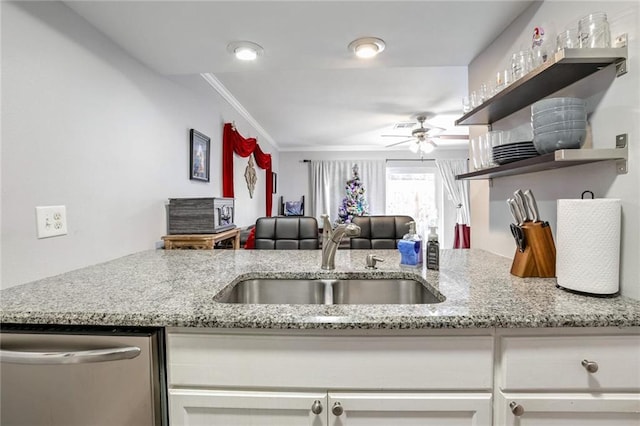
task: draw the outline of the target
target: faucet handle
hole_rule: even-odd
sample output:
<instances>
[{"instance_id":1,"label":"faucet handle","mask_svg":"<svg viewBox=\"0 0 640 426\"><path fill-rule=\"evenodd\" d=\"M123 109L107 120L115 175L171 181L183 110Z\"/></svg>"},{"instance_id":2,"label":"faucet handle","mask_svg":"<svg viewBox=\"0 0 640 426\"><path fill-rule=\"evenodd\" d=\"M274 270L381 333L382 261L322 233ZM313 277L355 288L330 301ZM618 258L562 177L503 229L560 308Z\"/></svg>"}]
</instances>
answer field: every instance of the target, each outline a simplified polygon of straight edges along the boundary
<instances>
[{"instance_id":1,"label":"faucet handle","mask_svg":"<svg viewBox=\"0 0 640 426\"><path fill-rule=\"evenodd\" d=\"M377 269L376 264L376 262L384 262L384 259L377 256L373 254L368 254L366 258L366 268L369 269Z\"/></svg>"}]
</instances>

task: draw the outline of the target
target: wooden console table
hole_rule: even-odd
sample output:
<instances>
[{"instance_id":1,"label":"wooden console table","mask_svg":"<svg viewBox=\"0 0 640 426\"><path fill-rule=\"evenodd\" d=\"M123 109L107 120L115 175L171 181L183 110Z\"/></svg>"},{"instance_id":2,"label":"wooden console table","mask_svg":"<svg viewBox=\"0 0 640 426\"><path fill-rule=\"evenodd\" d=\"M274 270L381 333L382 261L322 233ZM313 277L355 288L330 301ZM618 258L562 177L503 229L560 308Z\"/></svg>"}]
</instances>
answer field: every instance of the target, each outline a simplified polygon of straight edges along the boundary
<instances>
[{"instance_id":1,"label":"wooden console table","mask_svg":"<svg viewBox=\"0 0 640 426\"><path fill-rule=\"evenodd\" d=\"M235 228L233 229L214 234L195 234L173 235L162 236L166 250L179 249L186 249L213 250L216 242L222 241L231 240L233 249L236 250L240 248L240 228Z\"/></svg>"}]
</instances>

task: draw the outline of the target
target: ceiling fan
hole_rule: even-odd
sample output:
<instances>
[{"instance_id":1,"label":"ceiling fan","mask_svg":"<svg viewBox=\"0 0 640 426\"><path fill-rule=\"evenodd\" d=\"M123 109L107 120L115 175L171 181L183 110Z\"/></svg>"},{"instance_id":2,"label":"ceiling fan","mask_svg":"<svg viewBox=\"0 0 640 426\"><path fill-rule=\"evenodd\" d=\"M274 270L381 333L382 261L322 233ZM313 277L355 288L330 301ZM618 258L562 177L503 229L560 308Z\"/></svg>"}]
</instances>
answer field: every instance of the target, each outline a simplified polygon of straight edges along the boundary
<instances>
[{"instance_id":1,"label":"ceiling fan","mask_svg":"<svg viewBox=\"0 0 640 426\"><path fill-rule=\"evenodd\" d=\"M382 135L382 137L402 137L409 138L386 146L387 148L399 145L408 142L412 142L409 146L410 151L414 153L426 154L431 152L439 146L434 141L434 139L453 139L455 140L468 139L468 135L441 135L440 133L444 131L444 128L434 126L427 124L425 127L426 115L421 115L416 118L419 124L419 127L412 130L410 135Z\"/></svg>"}]
</instances>

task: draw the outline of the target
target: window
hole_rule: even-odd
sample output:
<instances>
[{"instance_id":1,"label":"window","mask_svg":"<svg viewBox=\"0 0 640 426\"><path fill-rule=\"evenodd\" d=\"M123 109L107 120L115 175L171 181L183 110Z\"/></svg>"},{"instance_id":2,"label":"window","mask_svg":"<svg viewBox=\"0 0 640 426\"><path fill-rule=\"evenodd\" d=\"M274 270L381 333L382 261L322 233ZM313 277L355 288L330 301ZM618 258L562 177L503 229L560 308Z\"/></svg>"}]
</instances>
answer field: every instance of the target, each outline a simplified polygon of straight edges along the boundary
<instances>
[{"instance_id":1,"label":"window","mask_svg":"<svg viewBox=\"0 0 640 426\"><path fill-rule=\"evenodd\" d=\"M442 230L441 223L442 187L438 170L433 163L425 163L418 161L405 164L390 161L387 165L386 172L386 204L385 215L408 215L415 219L418 233L424 237L428 234L428 226L437 226Z\"/></svg>"}]
</instances>

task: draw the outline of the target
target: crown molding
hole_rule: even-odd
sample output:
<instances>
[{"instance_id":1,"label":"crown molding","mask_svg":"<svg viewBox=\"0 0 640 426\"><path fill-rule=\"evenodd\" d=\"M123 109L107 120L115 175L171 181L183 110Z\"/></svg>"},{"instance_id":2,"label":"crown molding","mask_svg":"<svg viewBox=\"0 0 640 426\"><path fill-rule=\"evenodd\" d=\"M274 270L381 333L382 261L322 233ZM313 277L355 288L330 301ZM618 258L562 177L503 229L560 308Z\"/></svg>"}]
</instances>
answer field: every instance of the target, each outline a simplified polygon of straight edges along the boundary
<instances>
[{"instance_id":1,"label":"crown molding","mask_svg":"<svg viewBox=\"0 0 640 426\"><path fill-rule=\"evenodd\" d=\"M240 103L222 83L211 73L201 73L201 77L229 103L231 107L235 109L260 135L264 139L277 149L280 150L279 146L273 139Z\"/></svg>"}]
</instances>

